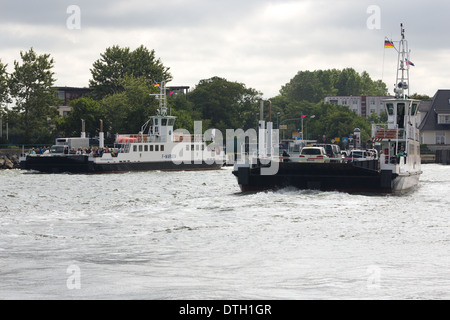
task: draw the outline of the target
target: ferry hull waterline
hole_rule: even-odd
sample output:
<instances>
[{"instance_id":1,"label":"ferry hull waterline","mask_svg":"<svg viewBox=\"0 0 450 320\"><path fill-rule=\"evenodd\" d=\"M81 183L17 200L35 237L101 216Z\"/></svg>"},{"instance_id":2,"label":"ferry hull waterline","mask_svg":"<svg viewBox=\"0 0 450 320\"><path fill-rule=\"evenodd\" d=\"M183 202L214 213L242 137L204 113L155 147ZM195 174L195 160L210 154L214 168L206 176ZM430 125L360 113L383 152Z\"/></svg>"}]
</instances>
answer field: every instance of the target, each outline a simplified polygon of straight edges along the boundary
<instances>
[{"instance_id":1,"label":"ferry hull waterline","mask_svg":"<svg viewBox=\"0 0 450 320\"><path fill-rule=\"evenodd\" d=\"M170 161L123 162L111 163L97 163L90 161L88 156L81 155L70 156L57 158L55 157L30 157L25 161L21 163L21 169L46 173L115 173L135 171L185 171L208 170L217 170L224 166L220 163L216 163L210 164L204 161L199 161L199 163L183 163L177 164Z\"/></svg>"},{"instance_id":2,"label":"ferry hull waterline","mask_svg":"<svg viewBox=\"0 0 450 320\"><path fill-rule=\"evenodd\" d=\"M280 155L278 140L278 130L272 130L272 125L270 121L266 124L262 116L259 122L259 136L257 152L253 149L253 156L241 152L240 162L235 163L233 173L236 177L242 192L284 188L289 187L304 189L330 191L341 191L351 193L373 193L377 194L404 193L414 190L418 184L421 173L420 140L418 109L420 101L409 98L409 50L404 35L403 25L401 23L401 39L398 43L398 64L396 84L394 89L395 97L382 101L388 117L387 122L382 124L372 124L371 136L373 147L367 150L353 149L349 158L326 156L324 148L319 146L303 146L298 156ZM360 130L355 127L355 137L359 137ZM261 116L263 113L263 104L261 104Z\"/></svg>"},{"instance_id":3,"label":"ferry hull waterline","mask_svg":"<svg viewBox=\"0 0 450 320\"><path fill-rule=\"evenodd\" d=\"M277 190L289 187L305 190L336 191L350 193L371 193L378 194L405 193L414 190L419 180L420 174L394 174L389 170L373 170L353 165L352 163L295 163L281 163L278 172L274 175L261 175L261 167L241 167L237 170L233 172L237 179L240 188L242 192L249 192L271 190ZM361 160L358 164L364 164Z\"/></svg>"},{"instance_id":4,"label":"ferry hull waterline","mask_svg":"<svg viewBox=\"0 0 450 320\"><path fill-rule=\"evenodd\" d=\"M101 121L99 139L99 147L90 148L89 139L85 137L83 120L81 137L56 139L56 144L43 154L29 153L20 157L20 169L36 171L43 173L108 173L138 171L174 171L213 170L220 169L225 161L222 145L213 141L209 145L205 142L202 134L196 134L192 135L181 129L177 131L173 129L176 117L167 114L165 81L160 85L160 93L155 95L160 102L157 115L151 117L142 127L138 134L117 134L113 146L105 148Z\"/></svg>"}]
</instances>

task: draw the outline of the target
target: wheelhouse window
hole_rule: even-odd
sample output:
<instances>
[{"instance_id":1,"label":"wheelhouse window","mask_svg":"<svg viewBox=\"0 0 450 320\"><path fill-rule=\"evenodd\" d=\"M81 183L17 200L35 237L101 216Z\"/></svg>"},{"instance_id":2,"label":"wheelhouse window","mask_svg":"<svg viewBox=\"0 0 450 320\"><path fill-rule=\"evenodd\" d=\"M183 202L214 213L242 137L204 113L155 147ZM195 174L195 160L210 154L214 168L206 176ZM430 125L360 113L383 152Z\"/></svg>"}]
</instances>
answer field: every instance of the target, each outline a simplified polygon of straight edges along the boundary
<instances>
[{"instance_id":1,"label":"wheelhouse window","mask_svg":"<svg viewBox=\"0 0 450 320\"><path fill-rule=\"evenodd\" d=\"M399 116L405 115L405 104L403 103L398 103L397 106L397 112Z\"/></svg>"},{"instance_id":2,"label":"wheelhouse window","mask_svg":"<svg viewBox=\"0 0 450 320\"><path fill-rule=\"evenodd\" d=\"M411 111L411 115L416 115L417 109L417 105L418 107L417 103L413 103L412 106Z\"/></svg>"},{"instance_id":3,"label":"wheelhouse window","mask_svg":"<svg viewBox=\"0 0 450 320\"><path fill-rule=\"evenodd\" d=\"M386 106L388 114L389 115L391 115L391 117L394 113L394 107L392 103L387 103Z\"/></svg>"},{"instance_id":4,"label":"wheelhouse window","mask_svg":"<svg viewBox=\"0 0 450 320\"><path fill-rule=\"evenodd\" d=\"M398 103L397 106L397 120L398 128L404 128L405 110L405 103Z\"/></svg>"}]
</instances>

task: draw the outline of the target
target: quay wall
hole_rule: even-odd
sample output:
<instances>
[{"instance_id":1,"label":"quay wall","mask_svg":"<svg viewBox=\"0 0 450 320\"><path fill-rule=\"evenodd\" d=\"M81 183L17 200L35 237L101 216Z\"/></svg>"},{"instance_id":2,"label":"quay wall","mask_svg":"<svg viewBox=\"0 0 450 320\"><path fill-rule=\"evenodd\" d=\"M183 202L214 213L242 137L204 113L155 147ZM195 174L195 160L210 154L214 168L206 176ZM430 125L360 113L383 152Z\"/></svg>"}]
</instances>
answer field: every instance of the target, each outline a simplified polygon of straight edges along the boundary
<instances>
[{"instance_id":1,"label":"quay wall","mask_svg":"<svg viewBox=\"0 0 450 320\"><path fill-rule=\"evenodd\" d=\"M436 161L434 162L438 163L448 165L450 164L450 150L436 150Z\"/></svg>"}]
</instances>

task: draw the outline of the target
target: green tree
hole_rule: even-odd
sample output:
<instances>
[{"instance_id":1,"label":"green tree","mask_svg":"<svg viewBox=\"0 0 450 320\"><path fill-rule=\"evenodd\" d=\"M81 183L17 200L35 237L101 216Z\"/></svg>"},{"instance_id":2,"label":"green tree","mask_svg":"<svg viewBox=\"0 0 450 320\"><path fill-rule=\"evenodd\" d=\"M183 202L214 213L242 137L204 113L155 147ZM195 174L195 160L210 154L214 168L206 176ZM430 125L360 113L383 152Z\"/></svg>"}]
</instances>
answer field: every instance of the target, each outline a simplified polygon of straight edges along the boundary
<instances>
[{"instance_id":1,"label":"green tree","mask_svg":"<svg viewBox=\"0 0 450 320\"><path fill-rule=\"evenodd\" d=\"M54 65L54 61L49 54L37 55L32 47L28 52L20 52L22 63L14 61L14 71L11 76L11 83L10 88L12 97L16 100L16 105L12 109L20 114L24 140L27 143L39 143L48 142L53 138L50 129L52 126L52 120L56 118L57 113L56 108L50 106L56 105L56 100L55 93L52 87L55 81L52 69Z\"/></svg>"},{"instance_id":2,"label":"green tree","mask_svg":"<svg viewBox=\"0 0 450 320\"><path fill-rule=\"evenodd\" d=\"M105 52L101 54L101 58L95 61L91 70L92 78L89 82L90 86L93 90L95 97L100 100L108 95L119 93L123 91L122 78L129 76L137 78L143 77L155 83L163 80L170 81L172 78L168 68L163 65L160 59L155 58L155 50L149 50L142 45L132 52L129 47L122 48L116 45L112 47L107 48Z\"/></svg>"},{"instance_id":3,"label":"green tree","mask_svg":"<svg viewBox=\"0 0 450 320\"><path fill-rule=\"evenodd\" d=\"M352 68L344 68L340 73L335 83L335 87L337 90L337 95L340 96L361 95L362 89L361 82L361 78L357 72Z\"/></svg>"},{"instance_id":4,"label":"green tree","mask_svg":"<svg viewBox=\"0 0 450 320\"><path fill-rule=\"evenodd\" d=\"M367 122L369 123L373 123L377 124L382 123L386 123L388 118L387 113L384 109L383 111L381 111L379 115L376 113L375 112L370 114L367 118Z\"/></svg>"},{"instance_id":5,"label":"green tree","mask_svg":"<svg viewBox=\"0 0 450 320\"><path fill-rule=\"evenodd\" d=\"M281 88L280 93L288 98L288 99L298 101L302 101L319 102L327 94L325 93L326 89L322 85L319 77L317 72L307 71L300 71L289 82Z\"/></svg>"},{"instance_id":6,"label":"green tree","mask_svg":"<svg viewBox=\"0 0 450 320\"><path fill-rule=\"evenodd\" d=\"M7 65L4 65L0 59L0 113L3 107L4 107L3 104L10 103L11 101L9 94L9 76L6 70Z\"/></svg>"},{"instance_id":7,"label":"green tree","mask_svg":"<svg viewBox=\"0 0 450 320\"><path fill-rule=\"evenodd\" d=\"M195 106L193 102L186 99L186 96L183 94L179 94L172 97L168 97L168 103L172 115L177 117L175 122L174 129L185 129L192 133L194 132L194 121L202 121L202 125L203 131L208 130L211 124L210 121L203 120L202 115L200 111L195 110Z\"/></svg>"},{"instance_id":8,"label":"green tree","mask_svg":"<svg viewBox=\"0 0 450 320\"><path fill-rule=\"evenodd\" d=\"M242 128L246 130L245 126L255 118L255 114L259 111L259 100L261 97L261 93L251 88L247 88L244 84L236 82L231 82L223 78L218 77L214 77L209 79L201 80L195 88L189 93L188 98L195 106L195 110L201 112L203 119L210 120L211 126L225 132L226 129Z\"/></svg>"},{"instance_id":9,"label":"green tree","mask_svg":"<svg viewBox=\"0 0 450 320\"><path fill-rule=\"evenodd\" d=\"M366 119L356 114L347 107L322 102L317 104L316 104L314 112L316 116L314 120L314 125L311 125L308 129L312 136L320 140L321 141L324 134L326 138L326 142L330 143L332 139L346 137L353 133L355 128L359 128L361 131L361 138L366 140L370 137L371 131L371 127Z\"/></svg>"},{"instance_id":10,"label":"green tree","mask_svg":"<svg viewBox=\"0 0 450 320\"><path fill-rule=\"evenodd\" d=\"M101 102L101 111L104 117L104 129L112 133L135 133L140 131L142 125L146 122L148 118L156 113L159 103L153 96L150 96L151 93L156 93L156 89L151 85L149 80L143 77L138 77L128 76L121 79L119 84L124 88L122 92L109 95L103 98Z\"/></svg>"},{"instance_id":11,"label":"green tree","mask_svg":"<svg viewBox=\"0 0 450 320\"><path fill-rule=\"evenodd\" d=\"M386 85L383 81L379 80L375 80L377 81L373 81L372 85L372 89L369 95L376 96L387 96L388 94L388 90Z\"/></svg>"},{"instance_id":12,"label":"green tree","mask_svg":"<svg viewBox=\"0 0 450 320\"><path fill-rule=\"evenodd\" d=\"M81 132L82 124L81 120L83 119L85 122L85 131L88 136L95 136L99 130L100 122L102 116L99 102L91 98L87 97L83 97L78 99L70 101L69 104L72 108L70 114L60 119L58 125L58 129L63 132L63 135L67 137L80 136Z\"/></svg>"},{"instance_id":13,"label":"green tree","mask_svg":"<svg viewBox=\"0 0 450 320\"><path fill-rule=\"evenodd\" d=\"M346 68L342 70L333 69L329 70L303 71L299 71L288 83L281 87L280 94L291 100L298 101L307 101L316 103L322 101L327 96L371 95L378 96L387 95L388 91L385 84L381 81L373 81L367 72L363 71L360 76L353 68Z\"/></svg>"},{"instance_id":14,"label":"green tree","mask_svg":"<svg viewBox=\"0 0 450 320\"><path fill-rule=\"evenodd\" d=\"M410 97L411 99L426 100L430 100L433 98L429 96L424 94L413 93Z\"/></svg>"}]
</instances>

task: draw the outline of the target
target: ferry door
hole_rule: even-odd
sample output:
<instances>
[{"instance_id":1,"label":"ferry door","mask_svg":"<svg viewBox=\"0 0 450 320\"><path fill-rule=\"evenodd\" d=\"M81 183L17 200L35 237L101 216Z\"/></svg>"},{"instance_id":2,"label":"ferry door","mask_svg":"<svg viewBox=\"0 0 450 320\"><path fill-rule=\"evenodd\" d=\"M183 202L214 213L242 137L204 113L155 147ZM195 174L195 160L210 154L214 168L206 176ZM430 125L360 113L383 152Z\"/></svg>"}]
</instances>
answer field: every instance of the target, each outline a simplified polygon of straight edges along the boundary
<instances>
[{"instance_id":1,"label":"ferry door","mask_svg":"<svg viewBox=\"0 0 450 320\"><path fill-rule=\"evenodd\" d=\"M396 152L396 145L395 143L391 143L390 145L389 152L389 159L392 159L393 163L395 163L396 159L395 160Z\"/></svg>"},{"instance_id":2,"label":"ferry door","mask_svg":"<svg viewBox=\"0 0 450 320\"><path fill-rule=\"evenodd\" d=\"M389 160L390 156L389 148L387 146L386 149L385 147L383 151L384 157L384 162L385 164L389 164Z\"/></svg>"}]
</instances>

